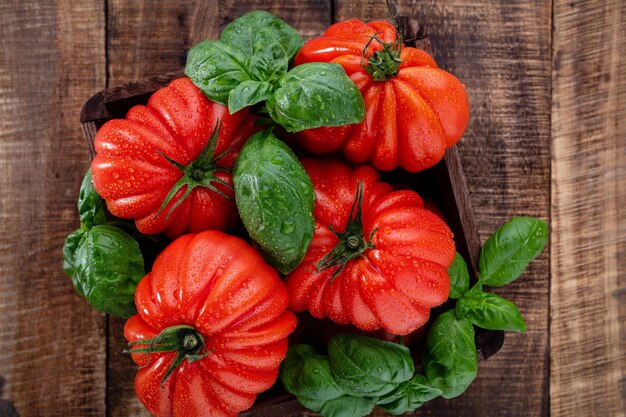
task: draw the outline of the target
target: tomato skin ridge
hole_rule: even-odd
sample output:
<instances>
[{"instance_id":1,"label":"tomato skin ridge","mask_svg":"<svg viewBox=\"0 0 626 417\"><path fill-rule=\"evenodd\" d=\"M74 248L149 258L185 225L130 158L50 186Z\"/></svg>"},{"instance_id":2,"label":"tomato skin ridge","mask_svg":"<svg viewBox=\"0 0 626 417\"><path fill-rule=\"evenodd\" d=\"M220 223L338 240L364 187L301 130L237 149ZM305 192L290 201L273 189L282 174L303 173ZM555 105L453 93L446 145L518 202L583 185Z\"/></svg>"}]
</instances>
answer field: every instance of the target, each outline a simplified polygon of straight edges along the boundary
<instances>
[{"instance_id":1,"label":"tomato skin ridge","mask_svg":"<svg viewBox=\"0 0 626 417\"><path fill-rule=\"evenodd\" d=\"M403 335L413 332L428 320L430 309L443 303L448 297L450 281L447 271L456 254L452 232L442 219L425 208L423 201L417 193L409 190L394 191L390 185L379 181L378 173L372 168L365 166L354 169L344 163L332 160L303 159L302 163L312 179L317 198L315 213L317 224L312 242L302 263L285 278L290 297L289 308L297 312L307 310L316 318L326 318L340 324L351 324L362 330L370 331L383 329L392 334ZM356 257L350 258L341 271L339 265L333 269L319 270L320 261L340 242L339 237L349 228L348 224L358 184L363 184L363 201L362 234L374 246Z\"/></svg>"}]
</instances>

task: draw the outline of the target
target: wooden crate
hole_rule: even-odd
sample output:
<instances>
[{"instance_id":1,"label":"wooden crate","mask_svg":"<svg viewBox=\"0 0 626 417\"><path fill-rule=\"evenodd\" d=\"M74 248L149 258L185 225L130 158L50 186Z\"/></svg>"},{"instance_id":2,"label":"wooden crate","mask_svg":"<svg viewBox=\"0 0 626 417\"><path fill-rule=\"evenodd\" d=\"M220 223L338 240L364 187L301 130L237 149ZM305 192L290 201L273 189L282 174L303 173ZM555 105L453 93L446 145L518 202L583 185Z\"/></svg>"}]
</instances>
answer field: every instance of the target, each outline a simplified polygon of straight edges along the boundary
<instances>
[{"instance_id":1,"label":"wooden crate","mask_svg":"<svg viewBox=\"0 0 626 417\"><path fill-rule=\"evenodd\" d=\"M453 147L447 150L442 161L430 169L414 174L399 170L382 174L384 180L406 184L433 201L441 208L454 235L457 250L467 260L472 281L476 280L480 242L475 225L467 187L457 148ZM80 117L84 137L90 154L94 156L94 139L99 128L110 119L123 118L132 106L146 103L150 96L158 89L166 86L173 80L184 76L183 69L144 80L130 82L120 86L108 88L93 95L83 106ZM297 402L293 396L285 392L279 380L268 392L260 394L254 406L240 416L256 417L283 416L283 417L300 416L305 409ZM479 361L484 361L499 351L504 341L504 333L500 331L490 331L476 328L476 343ZM404 42L428 51L430 47L425 31L415 20L404 18L404 24L408 34ZM432 317L436 316L444 307L433 310ZM129 380L135 375L128 375Z\"/></svg>"}]
</instances>

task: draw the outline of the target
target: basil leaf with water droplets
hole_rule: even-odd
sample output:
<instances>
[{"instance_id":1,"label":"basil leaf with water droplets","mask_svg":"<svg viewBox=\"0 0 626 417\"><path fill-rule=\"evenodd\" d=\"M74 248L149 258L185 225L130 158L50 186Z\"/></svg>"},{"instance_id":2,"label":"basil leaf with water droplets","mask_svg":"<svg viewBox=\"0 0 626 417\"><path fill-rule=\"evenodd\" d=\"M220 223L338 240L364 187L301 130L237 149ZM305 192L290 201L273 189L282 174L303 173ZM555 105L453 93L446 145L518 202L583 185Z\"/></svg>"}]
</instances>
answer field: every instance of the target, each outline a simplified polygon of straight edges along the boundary
<instances>
[{"instance_id":1,"label":"basil leaf with water droplets","mask_svg":"<svg viewBox=\"0 0 626 417\"><path fill-rule=\"evenodd\" d=\"M428 331L426 343L426 351L422 359L425 373L430 385L442 391L442 397L449 399L459 396L466 390L476 377L478 367L473 325L466 319L458 320L454 310L449 310L438 317Z\"/></svg>"},{"instance_id":2,"label":"basil leaf with water droplets","mask_svg":"<svg viewBox=\"0 0 626 417\"><path fill-rule=\"evenodd\" d=\"M280 377L286 390L295 395L300 404L314 412L319 413L325 417L363 417L371 412L375 403L375 399L369 398L352 397L344 392L335 382L331 373L328 358L319 354L309 345L296 345L290 346L285 359L280 366Z\"/></svg>"},{"instance_id":3,"label":"basil leaf with water droplets","mask_svg":"<svg viewBox=\"0 0 626 417\"><path fill-rule=\"evenodd\" d=\"M325 126L337 126L362 122L365 116L365 107L363 98L359 90L346 74L341 66L336 64L314 62L297 66L287 73L280 81L280 86L266 104L271 118L289 132L293 132Z\"/></svg>"},{"instance_id":4,"label":"basil leaf with water droplets","mask_svg":"<svg viewBox=\"0 0 626 417\"><path fill-rule=\"evenodd\" d=\"M211 100L226 105L228 101L230 92L243 82L252 78L247 68L246 55L232 46L220 41L211 40L202 42L193 46L189 52L185 69L185 73L202 92Z\"/></svg>"},{"instance_id":5,"label":"basil leaf with water droplets","mask_svg":"<svg viewBox=\"0 0 626 417\"><path fill-rule=\"evenodd\" d=\"M310 178L296 157L286 144L277 139L270 131L265 130L250 137L242 149L236 162L233 173L233 179L237 207L243 223L250 236L258 245L267 260L283 274L287 274L301 262L313 237L315 222L313 215L315 196Z\"/></svg>"},{"instance_id":6,"label":"basil leaf with water droplets","mask_svg":"<svg viewBox=\"0 0 626 417\"><path fill-rule=\"evenodd\" d=\"M499 330L519 332L525 332L526 328L526 324L522 315L514 303L506 299L495 294L483 292L480 285L477 285L466 293L458 300L455 311L458 318L465 318L475 325L484 329L493 330Z\"/></svg>"},{"instance_id":7,"label":"basil leaf with water droplets","mask_svg":"<svg viewBox=\"0 0 626 417\"><path fill-rule=\"evenodd\" d=\"M468 291L470 280L466 262L461 255L457 252L454 261L448 270L450 278L450 293L449 297L453 299L459 299L464 293Z\"/></svg>"},{"instance_id":8,"label":"basil leaf with water droplets","mask_svg":"<svg viewBox=\"0 0 626 417\"><path fill-rule=\"evenodd\" d=\"M91 168L86 173L82 182L77 205L81 226L85 229L89 229L94 226L99 224L103 224L107 222L106 212L104 200L98 195L92 181Z\"/></svg>"},{"instance_id":9,"label":"basil leaf with water droplets","mask_svg":"<svg viewBox=\"0 0 626 417\"><path fill-rule=\"evenodd\" d=\"M82 289L75 281L76 271L76 255L82 238L86 231L81 228L76 230L66 238L63 248L63 256L64 260L63 265L64 272L71 278L75 288L80 295L84 296Z\"/></svg>"},{"instance_id":10,"label":"basil leaf with water droplets","mask_svg":"<svg viewBox=\"0 0 626 417\"><path fill-rule=\"evenodd\" d=\"M284 50L281 45L276 42L265 46L255 52L250 61L250 71L252 76L259 81L276 81L286 73L288 68L288 58Z\"/></svg>"},{"instance_id":11,"label":"basil leaf with water droplets","mask_svg":"<svg viewBox=\"0 0 626 417\"><path fill-rule=\"evenodd\" d=\"M229 111L232 114L246 107L251 106L265 100L270 97L273 91L272 85L267 82L261 82L252 80L248 80L240 84L230 92L228 103Z\"/></svg>"},{"instance_id":12,"label":"basil leaf with water droplets","mask_svg":"<svg viewBox=\"0 0 626 417\"><path fill-rule=\"evenodd\" d=\"M107 225L97 225L85 232L77 231L68 237L64 249L64 269L71 277L75 288L79 294L86 298L90 305L102 312L124 318L128 318L136 313L134 298L135 289L138 283L144 275L144 266L143 257L138 244L132 237L119 228Z\"/></svg>"},{"instance_id":13,"label":"basil leaf with water droplets","mask_svg":"<svg viewBox=\"0 0 626 417\"><path fill-rule=\"evenodd\" d=\"M247 57L253 56L255 52L267 45L275 42L282 46L289 61L293 60L296 54L303 44L303 40L295 29L279 18L265 11L257 10L243 15L226 26L223 30L220 36L220 40L231 45L239 50Z\"/></svg>"},{"instance_id":14,"label":"basil leaf with water droplets","mask_svg":"<svg viewBox=\"0 0 626 417\"><path fill-rule=\"evenodd\" d=\"M352 334L338 334L331 339L328 346L329 360L332 373L336 382L342 390L351 395L360 397L364 396L373 397L383 396L394 390L398 384L408 380L413 376L414 370L413 362L408 348L402 345L364 336Z\"/></svg>"},{"instance_id":15,"label":"basil leaf with water droplets","mask_svg":"<svg viewBox=\"0 0 626 417\"><path fill-rule=\"evenodd\" d=\"M356 397L348 395L343 395L345 396L330 400L324 403L319 412L324 417L363 417L369 415L372 411L376 403L374 398L362 397Z\"/></svg>"},{"instance_id":16,"label":"basil leaf with water droplets","mask_svg":"<svg viewBox=\"0 0 626 417\"><path fill-rule=\"evenodd\" d=\"M411 380L403 382L393 391L378 401L377 404L380 408L393 415L400 415L405 413L414 411L425 403L441 395L441 390L430 386L426 377L420 374L416 374Z\"/></svg>"},{"instance_id":17,"label":"basil leaf with water droplets","mask_svg":"<svg viewBox=\"0 0 626 417\"><path fill-rule=\"evenodd\" d=\"M493 235L489 237L481 251L479 259L480 280L484 285L493 286L501 286L512 282L522 274L532 260L536 258L543 250L547 241L547 225L545 221L530 217L514 217L509 221L501 226Z\"/></svg>"}]
</instances>

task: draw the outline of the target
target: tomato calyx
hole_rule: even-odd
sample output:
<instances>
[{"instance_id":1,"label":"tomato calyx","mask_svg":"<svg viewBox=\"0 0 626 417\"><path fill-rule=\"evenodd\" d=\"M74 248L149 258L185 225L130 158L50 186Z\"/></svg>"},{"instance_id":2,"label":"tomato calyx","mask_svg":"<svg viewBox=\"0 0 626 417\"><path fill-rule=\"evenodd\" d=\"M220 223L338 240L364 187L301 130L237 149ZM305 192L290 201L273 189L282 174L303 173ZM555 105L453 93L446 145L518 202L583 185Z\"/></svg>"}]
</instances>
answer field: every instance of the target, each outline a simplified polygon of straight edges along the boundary
<instances>
[{"instance_id":1,"label":"tomato calyx","mask_svg":"<svg viewBox=\"0 0 626 417\"><path fill-rule=\"evenodd\" d=\"M371 76L374 81L385 81L390 79L398 74L402 60L399 55L401 51L396 42L386 43L375 34L370 37L363 50L361 59L361 63L363 67ZM377 41L382 45L382 49L375 52L369 56L366 51L373 41ZM364 59L367 58L367 63Z\"/></svg>"},{"instance_id":2,"label":"tomato calyx","mask_svg":"<svg viewBox=\"0 0 626 417\"><path fill-rule=\"evenodd\" d=\"M218 155L214 156L221 128L221 122L219 118L203 150L198 157L187 166L183 165L169 157L159 150L155 151L158 153L170 163L183 172L182 178L176 182L169 192L160 208L154 217L157 217L164 209L181 188L186 187L185 193L172 207L167 214L166 221L172 213L190 194L195 187L205 187L227 199L233 198L225 194L212 184L217 183L232 189L231 185L215 175L217 171L231 172L228 168L216 165L216 163L233 149L234 145Z\"/></svg>"},{"instance_id":3,"label":"tomato calyx","mask_svg":"<svg viewBox=\"0 0 626 417\"><path fill-rule=\"evenodd\" d=\"M153 338L143 339L128 343L130 346L141 345L149 345L146 347L132 347L128 350L123 351L126 353L146 353L149 355L152 353L177 352L177 356L168 369L161 381L162 388L168 378L178 367L184 360L192 362L202 359L212 353L213 349L207 351L204 337L194 327L187 325L179 325L166 328Z\"/></svg>"},{"instance_id":4,"label":"tomato calyx","mask_svg":"<svg viewBox=\"0 0 626 417\"><path fill-rule=\"evenodd\" d=\"M338 267L331 277L331 282L340 273L349 261L363 255L365 251L375 248L371 241L376 229L373 230L366 240L364 236L362 218L363 188L363 183L359 182L355 198L350 211L350 217L345 232L337 232L329 224L329 229L336 235L339 240L338 244L315 265L317 273L327 270L334 267Z\"/></svg>"},{"instance_id":5,"label":"tomato calyx","mask_svg":"<svg viewBox=\"0 0 626 417\"><path fill-rule=\"evenodd\" d=\"M395 42L385 42L377 36L379 31L372 35L364 47L361 57L361 65L371 76L374 81L385 81L391 79L399 73L400 65L403 61L400 57L403 44L403 29L396 4L386 0L387 7L396 29L396 38ZM377 41L383 48L376 51L371 55L367 55L367 50L373 41Z\"/></svg>"}]
</instances>

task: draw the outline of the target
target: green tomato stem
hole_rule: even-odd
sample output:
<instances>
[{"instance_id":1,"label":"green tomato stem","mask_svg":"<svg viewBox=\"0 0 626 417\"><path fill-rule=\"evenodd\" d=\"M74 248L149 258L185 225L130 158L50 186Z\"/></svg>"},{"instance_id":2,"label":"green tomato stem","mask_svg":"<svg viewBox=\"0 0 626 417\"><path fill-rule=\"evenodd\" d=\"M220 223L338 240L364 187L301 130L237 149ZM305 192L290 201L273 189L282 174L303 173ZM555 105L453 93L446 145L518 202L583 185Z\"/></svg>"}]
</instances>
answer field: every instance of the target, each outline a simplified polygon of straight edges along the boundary
<instances>
[{"instance_id":1,"label":"green tomato stem","mask_svg":"<svg viewBox=\"0 0 626 417\"><path fill-rule=\"evenodd\" d=\"M396 38L395 42L385 42L377 36L379 32L372 35L362 51L361 60L361 65L371 74L373 81L385 81L390 79L398 74L402 60L400 57L403 44L403 31L396 4L386 0L388 11L396 29ZM377 41L383 48L370 55L367 54L367 50L373 41ZM365 62L367 57L367 63Z\"/></svg>"},{"instance_id":2,"label":"green tomato stem","mask_svg":"<svg viewBox=\"0 0 626 417\"><path fill-rule=\"evenodd\" d=\"M353 259L362 256L365 251L375 248L371 241L376 229L372 232L367 240L364 236L362 218L363 190L363 183L359 182L355 198L350 213L350 217L345 232L341 233L333 230L332 225L329 225L330 230L338 237L339 243L327 254L320 260L316 266L316 272L321 272L339 266L330 279L332 280L340 273L348 262Z\"/></svg>"},{"instance_id":3,"label":"green tomato stem","mask_svg":"<svg viewBox=\"0 0 626 417\"><path fill-rule=\"evenodd\" d=\"M213 183L217 183L232 189L232 186L216 176L215 172L222 171L230 172L230 170L224 167L217 166L216 163L233 149L234 145L215 157L215 152L221 128L221 121L218 119L206 145L200 155L186 167L159 151L155 151L177 168L183 172L182 178L171 188L159 210L157 212L154 217L158 216L171 201L181 188L186 187L184 194L172 207L167 214L166 221L173 212L191 193L195 187L205 187L227 199L233 199L214 186Z\"/></svg>"},{"instance_id":4,"label":"green tomato stem","mask_svg":"<svg viewBox=\"0 0 626 417\"><path fill-rule=\"evenodd\" d=\"M177 356L168 369L160 383L162 388L169 377L185 359L192 362L202 359L212 353L213 349L207 351L204 336L193 327L186 325L179 325L166 328L153 338L137 340L129 343L130 349L123 351L126 353L149 353L177 352ZM131 347L136 345L149 345L146 347Z\"/></svg>"}]
</instances>

